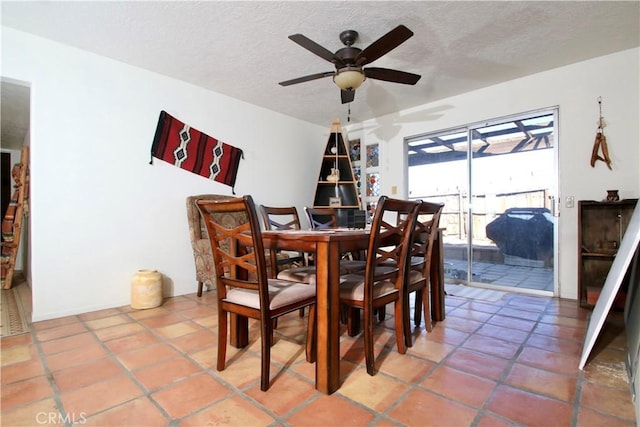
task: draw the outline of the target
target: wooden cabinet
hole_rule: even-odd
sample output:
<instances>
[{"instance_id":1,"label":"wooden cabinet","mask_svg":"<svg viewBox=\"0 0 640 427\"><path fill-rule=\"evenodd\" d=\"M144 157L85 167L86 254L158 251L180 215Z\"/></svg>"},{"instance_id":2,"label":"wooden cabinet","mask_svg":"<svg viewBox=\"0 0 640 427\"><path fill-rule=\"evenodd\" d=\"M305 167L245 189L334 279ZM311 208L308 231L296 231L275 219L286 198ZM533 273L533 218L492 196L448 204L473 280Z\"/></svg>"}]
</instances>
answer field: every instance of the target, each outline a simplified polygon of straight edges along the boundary
<instances>
[{"instance_id":1,"label":"wooden cabinet","mask_svg":"<svg viewBox=\"0 0 640 427\"><path fill-rule=\"evenodd\" d=\"M338 210L338 217L343 210L359 210L361 206L357 188L357 184L354 178L350 157L346 147L346 140L339 120L335 119L332 124L329 137L322 158L313 205L315 207L332 207Z\"/></svg>"},{"instance_id":2,"label":"wooden cabinet","mask_svg":"<svg viewBox=\"0 0 640 427\"><path fill-rule=\"evenodd\" d=\"M578 210L579 269L578 273L579 303L582 307L593 308L599 296L634 210L638 199L628 199L614 202L579 201ZM620 293L625 293L628 286L628 278L625 278L620 289ZM624 298L618 298L614 305L618 308L624 308Z\"/></svg>"}]
</instances>

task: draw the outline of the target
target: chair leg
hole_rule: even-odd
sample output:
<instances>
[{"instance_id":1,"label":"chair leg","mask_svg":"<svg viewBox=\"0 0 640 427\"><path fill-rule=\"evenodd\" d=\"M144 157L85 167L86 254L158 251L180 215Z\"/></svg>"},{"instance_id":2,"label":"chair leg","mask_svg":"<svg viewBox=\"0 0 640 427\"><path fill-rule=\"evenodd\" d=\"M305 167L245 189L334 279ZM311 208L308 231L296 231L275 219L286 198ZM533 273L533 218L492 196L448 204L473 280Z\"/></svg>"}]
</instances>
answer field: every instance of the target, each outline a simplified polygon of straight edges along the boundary
<instances>
[{"instance_id":1,"label":"chair leg","mask_svg":"<svg viewBox=\"0 0 640 427\"><path fill-rule=\"evenodd\" d=\"M227 323L228 313L225 311L220 311L218 318L218 340L217 363L217 370L221 371L225 369L226 352L227 338L227 333L228 327Z\"/></svg>"},{"instance_id":2,"label":"chair leg","mask_svg":"<svg viewBox=\"0 0 640 427\"><path fill-rule=\"evenodd\" d=\"M422 309L422 302L423 298L422 296L422 292L418 292L416 291L415 295L414 316L414 326L419 327L421 323Z\"/></svg>"},{"instance_id":3,"label":"chair leg","mask_svg":"<svg viewBox=\"0 0 640 427\"><path fill-rule=\"evenodd\" d=\"M202 296L203 290L203 282L199 281L198 280L198 285L197 296L200 297Z\"/></svg>"},{"instance_id":4,"label":"chair leg","mask_svg":"<svg viewBox=\"0 0 640 427\"><path fill-rule=\"evenodd\" d=\"M348 326L349 336L356 336L360 331L360 311L358 308L350 307L348 309L347 322ZM383 322L386 317L386 307L385 306L377 308L373 311L377 316L379 322Z\"/></svg>"},{"instance_id":5,"label":"chair leg","mask_svg":"<svg viewBox=\"0 0 640 427\"><path fill-rule=\"evenodd\" d=\"M431 313L431 302L430 297L431 299L430 291L429 287L425 287L422 292L422 298L421 298L424 311L425 327L428 332L432 332L432 325L433 325ZM416 310L420 308L416 306Z\"/></svg>"},{"instance_id":6,"label":"chair leg","mask_svg":"<svg viewBox=\"0 0 640 427\"><path fill-rule=\"evenodd\" d=\"M402 312L403 328L404 342L407 347L412 347L413 342L412 338L410 322L410 303L409 292L405 292L402 298L403 300L403 314Z\"/></svg>"},{"instance_id":7,"label":"chair leg","mask_svg":"<svg viewBox=\"0 0 640 427\"><path fill-rule=\"evenodd\" d=\"M373 344L373 313L366 308L365 307L363 311L364 327L364 347L367 373L372 376L375 375L375 364Z\"/></svg>"},{"instance_id":8,"label":"chair leg","mask_svg":"<svg viewBox=\"0 0 640 427\"><path fill-rule=\"evenodd\" d=\"M309 315L307 331L306 356L307 362L312 363L316 362L317 358L317 341L316 312L316 308L315 304L310 306L309 307Z\"/></svg>"},{"instance_id":9,"label":"chair leg","mask_svg":"<svg viewBox=\"0 0 640 427\"><path fill-rule=\"evenodd\" d=\"M405 331L404 325L405 321L404 308L404 302L402 296L394 302L395 331L397 348L399 354L406 354L407 349Z\"/></svg>"},{"instance_id":10,"label":"chair leg","mask_svg":"<svg viewBox=\"0 0 640 427\"><path fill-rule=\"evenodd\" d=\"M360 331L360 309L353 307L348 307L347 324L348 335L352 337L356 336Z\"/></svg>"},{"instance_id":11,"label":"chair leg","mask_svg":"<svg viewBox=\"0 0 640 427\"><path fill-rule=\"evenodd\" d=\"M348 306L344 305L345 304L340 304L340 311L339 316L341 325L342 324L348 324L348 319L349 311Z\"/></svg>"},{"instance_id":12,"label":"chair leg","mask_svg":"<svg viewBox=\"0 0 640 427\"><path fill-rule=\"evenodd\" d=\"M272 339L273 329L272 324L275 322L266 320L261 322L261 371L261 391L267 391L270 384L270 351L272 343Z\"/></svg>"}]
</instances>

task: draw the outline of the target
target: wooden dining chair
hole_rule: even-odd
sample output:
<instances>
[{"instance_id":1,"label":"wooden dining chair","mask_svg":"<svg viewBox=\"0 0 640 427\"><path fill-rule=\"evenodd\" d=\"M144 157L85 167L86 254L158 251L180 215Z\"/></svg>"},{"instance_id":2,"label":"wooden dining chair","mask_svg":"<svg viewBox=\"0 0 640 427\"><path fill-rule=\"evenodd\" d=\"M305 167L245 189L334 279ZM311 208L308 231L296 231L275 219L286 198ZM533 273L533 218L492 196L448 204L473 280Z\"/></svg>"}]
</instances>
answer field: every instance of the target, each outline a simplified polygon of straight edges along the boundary
<instances>
[{"instance_id":1,"label":"wooden dining chair","mask_svg":"<svg viewBox=\"0 0 640 427\"><path fill-rule=\"evenodd\" d=\"M311 229L320 229L337 228L338 226L337 214L333 208L316 208L304 206L304 210L306 215Z\"/></svg>"},{"instance_id":2,"label":"wooden dining chair","mask_svg":"<svg viewBox=\"0 0 640 427\"><path fill-rule=\"evenodd\" d=\"M311 229L323 229L338 228L338 221L336 211L332 208L319 208L305 207L304 210L310 225ZM340 261L341 274L347 274L357 272L364 271L366 266L366 261L360 259L360 254L353 255L350 251L341 255L341 263Z\"/></svg>"},{"instance_id":3,"label":"wooden dining chair","mask_svg":"<svg viewBox=\"0 0 640 427\"><path fill-rule=\"evenodd\" d=\"M288 253L288 258L278 258L276 252L276 257L271 256L272 269L275 273L275 277L285 280L289 280L308 284L312 282L315 275L315 267L308 265L308 255L299 251L294 253ZM286 207L273 207L261 205L261 211L264 225L266 230L301 230L301 224L296 206Z\"/></svg>"},{"instance_id":4,"label":"wooden dining chair","mask_svg":"<svg viewBox=\"0 0 640 427\"><path fill-rule=\"evenodd\" d=\"M405 340L408 347L412 346L412 337L410 323L410 294L415 291L414 310L414 326L419 327L421 323L422 310L424 310L425 330L432 332L432 323L430 306L430 275L433 249L444 204L421 201L418 213L418 217L412 237L412 243L410 251L410 263L404 302L405 307L404 314L404 320Z\"/></svg>"},{"instance_id":5,"label":"wooden dining chair","mask_svg":"<svg viewBox=\"0 0 640 427\"><path fill-rule=\"evenodd\" d=\"M365 274L352 273L340 277L340 302L349 307L350 313L348 317L349 328L356 327L351 324L360 318L353 313L361 310L364 324L364 344L366 364L369 375L375 375L375 365L373 343L374 310L394 302L396 346L400 354L406 353L404 326L404 288L408 270L409 253L412 233L415 227L419 202L393 199L382 196L379 200L373 219L367 252ZM389 213L399 220L392 224L386 220ZM393 261L393 265L384 262Z\"/></svg>"},{"instance_id":6,"label":"wooden dining chair","mask_svg":"<svg viewBox=\"0 0 640 427\"><path fill-rule=\"evenodd\" d=\"M218 322L218 338L217 371L225 370L228 321L229 313L259 320L261 336L261 390L266 391L269 387L270 350L273 338L273 324L277 318L290 312L310 307L307 331L306 354L307 361L314 362L316 357L315 344L315 302L316 296L315 287L288 281L268 278L267 266L261 229L253 200L250 195L223 201L199 200L196 203L206 226L213 253L217 282ZM245 215L249 220L241 225L234 219L239 214Z\"/></svg>"}]
</instances>

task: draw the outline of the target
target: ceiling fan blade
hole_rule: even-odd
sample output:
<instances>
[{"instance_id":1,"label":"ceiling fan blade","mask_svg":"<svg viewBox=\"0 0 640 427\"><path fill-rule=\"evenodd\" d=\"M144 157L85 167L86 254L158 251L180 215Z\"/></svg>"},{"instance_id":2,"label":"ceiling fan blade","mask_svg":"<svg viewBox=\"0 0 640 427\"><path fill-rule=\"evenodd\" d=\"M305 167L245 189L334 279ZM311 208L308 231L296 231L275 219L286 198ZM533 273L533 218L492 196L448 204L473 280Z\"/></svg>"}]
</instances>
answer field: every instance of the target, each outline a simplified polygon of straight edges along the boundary
<instances>
[{"instance_id":1,"label":"ceiling fan blade","mask_svg":"<svg viewBox=\"0 0 640 427\"><path fill-rule=\"evenodd\" d=\"M398 26L371 44L359 53L355 59L355 64L358 66L369 64L392 50L411 37L414 33L402 24Z\"/></svg>"},{"instance_id":2,"label":"ceiling fan blade","mask_svg":"<svg viewBox=\"0 0 640 427\"><path fill-rule=\"evenodd\" d=\"M373 67L363 69L366 77L374 79L392 82L405 84L414 85L420 80L421 76L416 74L401 71L390 69Z\"/></svg>"},{"instance_id":3,"label":"ceiling fan blade","mask_svg":"<svg viewBox=\"0 0 640 427\"><path fill-rule=\"evenodd\" d=\"M326 77L333 76L336 72L323 72L296 78L278 83L282 86L287 86L295 84L309 81Z\"/></svg>"},{"instance_id":4,"label":"ceiling fan blade","mask_svg":"<svg viewBox=\"0 0 640 427\"><path fill-rule=\"evenodd\" d=\"M341 96L342 104L349 103L353 101L355 97L355 90L351 89L353 90L341 90Z\"/></svg>"},{"instance_id":5,"label":"ceiling fan blade","mask_svg":"<svg viewBox=\"0 0 640 427\"><path fill-rule=\"evenodd\" d=\"M344 65L343 61L339 58L334 55L334 53L301 34L296 34L289 36L289 40L290 39L309 51L326 60L330 62L335 64Z\"/></svg>"}]
</instances>

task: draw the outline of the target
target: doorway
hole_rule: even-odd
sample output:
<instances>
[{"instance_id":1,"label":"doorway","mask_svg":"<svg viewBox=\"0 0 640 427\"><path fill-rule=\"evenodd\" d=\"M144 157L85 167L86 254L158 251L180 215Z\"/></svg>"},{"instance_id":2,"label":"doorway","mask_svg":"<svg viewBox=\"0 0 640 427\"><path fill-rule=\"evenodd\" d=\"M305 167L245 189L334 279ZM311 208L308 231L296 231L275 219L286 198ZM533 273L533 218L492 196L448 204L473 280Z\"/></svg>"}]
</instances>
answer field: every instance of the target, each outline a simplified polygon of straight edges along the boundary
<instances>
[{"instance_id":1,"label":"doorway","mask_svg":"<svg viewBox=\"0 0 640 427\"><path fill-rule=\"evenodd\" d=\"M9 177L9 192L3 187L3 195L11 196L14 192L14 182L11 176L14 165L22 161L21 154L23 147L30 145L30 117L31 89L29 83L8 78L0 77L0 108L2 112L0 129L2 144L2 174ZM32 285L30 278L30 253L29 248L31 240L30 236L29 217L25 216L22 220L22 231L16 259L15 270L23 273L17 277L24 277L30 286ZM13 282L17 285L18 279ZM4 163L7 158L9 163Z\"/></svg>"},{"instance_id":2,"label":"doorway","mask_svg":"<svg viewBox=\"0 0 640 427\"><path fill-rule=\"evenodd\" d=\"M556 211L557 167L557 108L506 117L406 139L409 198L445 203L440 225L443 230L445 273L447 282L544 295L555 295L557 291Z\"/></svg>"}]
</instances>

